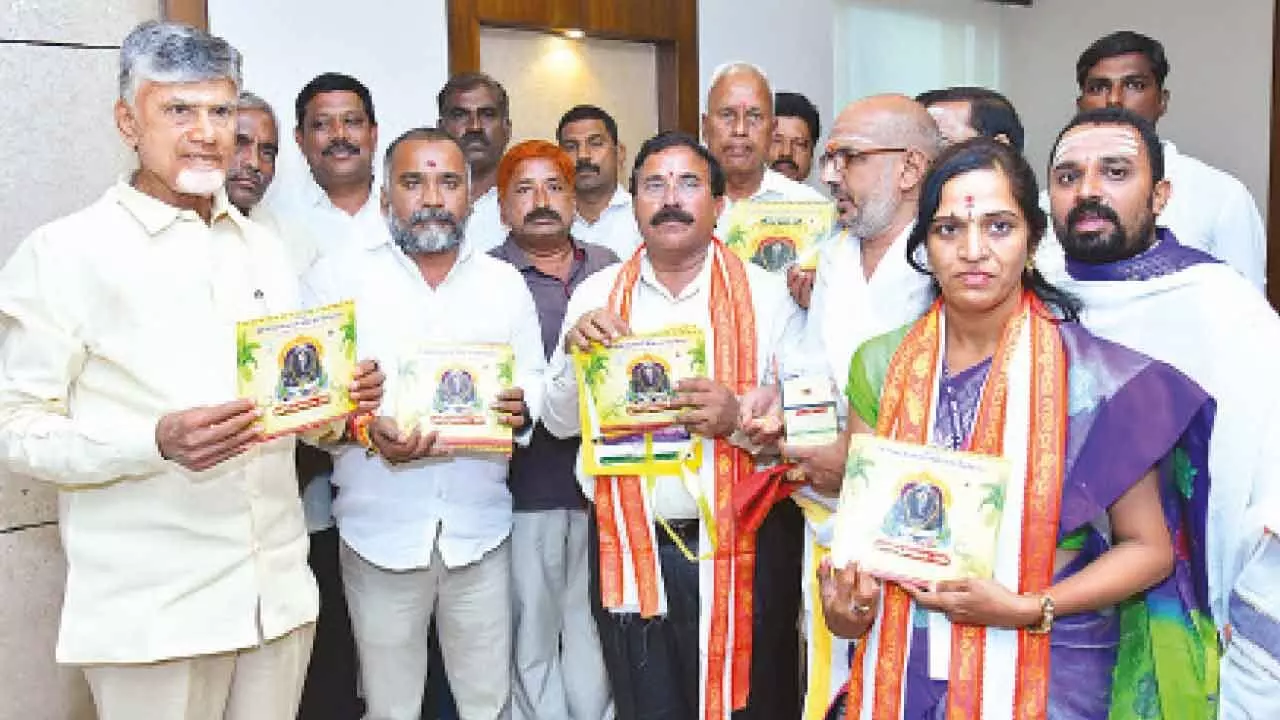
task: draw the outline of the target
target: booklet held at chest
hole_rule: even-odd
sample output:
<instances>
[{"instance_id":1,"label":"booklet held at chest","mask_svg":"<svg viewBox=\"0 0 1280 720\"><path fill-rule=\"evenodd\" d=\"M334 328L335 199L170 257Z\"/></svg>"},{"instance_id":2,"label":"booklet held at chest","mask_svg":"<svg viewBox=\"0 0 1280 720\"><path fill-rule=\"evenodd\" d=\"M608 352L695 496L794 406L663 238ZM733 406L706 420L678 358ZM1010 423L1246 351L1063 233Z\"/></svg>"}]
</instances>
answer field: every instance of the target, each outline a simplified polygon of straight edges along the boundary
<instances>
[{"instance_id":1,"label":"booklet held at chest","mask_svg":"<svg viewBox=\"0 0 1280 720\"><path fill-rule=\"evenodd\" d=\"M678 404L676 386L682 379L706 376L705 340L701 330L692 326L676 326L657 332L620 338L607 347L596 345L589 351L574 351L582 434L584 471L595 475L653 474L679 474L681 467L696 470L701 444L676 420L681 410Z\"/></svg>"},{"instance_id":2,"label":"booklet held at chest","mask_svg":"<svg viewBox=\"0 0 1280 720\"><path fill-rule=\"evenodd\" d=\"M512 348L505 344L422 345L401 360L398 367L395 395L392 401L398 426L405 434L417 429L422 433L438 432L437 442L450 450L509 454L512 450L513 433L510 427L499 422L499 413L491 409L500 391L513 387L514 359Z\"/></svg>"},{"instance_id":3,"label":"booklet held at chest","mask_svg":"<svg viewBox=\"0 0 1280 720\"><path fill-rule=\"evenodd\" d=\"M822 201L740 201L730 209L728 230L724 241L727 247L745 261L752 262L771 272L782 272L792 265L809 270L816 269L821 245L831 235L835 214L834 203Z\"/></svg>"},{"instance_id":4,"label":"booklet held at chest","mask_svg":"<svg viewBox=\"0 0 1280 720\"><path fill-rule=\"evenodd\" d=\"M831 552L838 568L855 561L871 575L905 584L928 586L939 581L967 578L988 579L993 575L996 549L1010 467L1004 459L856 434L852 436L836 519Z\"/></svg>"},{"instance_id":5,"label":"booklet held at chest","mask_svg":"<svg viewBox=\"0 0 1280 720\"><path fill-rule=\"evenodd\" d=\"M237 381L239 397L252 400L262 412L260 423L263 434L270 438L303 431L343 417L357 408L348 392L356 366L356 329L354 303L347 301L309 310L239 322L237 326Z\"/></svg>"}]
</instances>

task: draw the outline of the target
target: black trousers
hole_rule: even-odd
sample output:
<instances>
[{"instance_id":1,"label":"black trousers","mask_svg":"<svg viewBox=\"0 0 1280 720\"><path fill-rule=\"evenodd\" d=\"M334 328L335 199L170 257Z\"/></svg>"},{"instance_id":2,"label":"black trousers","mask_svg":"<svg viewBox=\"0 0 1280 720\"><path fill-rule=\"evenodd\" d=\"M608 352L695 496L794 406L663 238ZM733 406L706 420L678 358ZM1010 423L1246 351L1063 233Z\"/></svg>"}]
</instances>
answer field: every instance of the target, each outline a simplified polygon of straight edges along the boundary
<instances>
[{"instance_id":1,"label":"black trousers","mask_svg":"<svg viewBox=\"0 0 1280 720\"><path fill-rule=\"evenodd\" d=\"M298 716L299 720L357 720L363 715L364 705L357 695L357 671L355 647L338 562L339 535L336 527L310 535L309 563L319 586L320 606L311 659L304 685Z\"/></svg>"},{"instance_id":2,"label":"black trousers","mask_svg":"<svg viewBox=\"0 0 1280 720\"><path fill-rule=\"evenodd\" d=\"M599 586L598 533L593 523L590 548L592 602L619 720L701 720L698 716L699 680L699 600L698 571L660 529L656 534L669 612L664 618L643 619L636 615L610 613L601 606ZM753 599L753 646L748 706L734 713L733 720L776 720L799 717L801 706L799 633L800 589L803 546L803 518L798 507L788 500L773 508L758 533ZM680 529L683 540L690 549L697 546L696 523Z\"/></svg>"}]
</instances>

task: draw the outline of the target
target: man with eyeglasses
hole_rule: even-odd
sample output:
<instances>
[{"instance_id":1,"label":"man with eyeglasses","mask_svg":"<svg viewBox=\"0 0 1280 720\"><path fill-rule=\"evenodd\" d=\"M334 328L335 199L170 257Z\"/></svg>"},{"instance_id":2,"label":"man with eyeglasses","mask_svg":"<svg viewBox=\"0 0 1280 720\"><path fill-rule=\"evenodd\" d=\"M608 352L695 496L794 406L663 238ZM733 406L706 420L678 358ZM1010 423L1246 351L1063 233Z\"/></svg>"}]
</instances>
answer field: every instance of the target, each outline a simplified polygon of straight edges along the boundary
<instances>
[{"instance_id":1,"label":"man with eyeglasses","mask_svg":"<svg viewBox=\"0 0 1280 720\"><path fill-rule=\"evenodd\" d=\"M933 296L930 279L913 270L906 260L906 241L916 217L919 194L929 166L942 147L937 125L924 106L903 95L872 96L850 104L838 117L819 162L821 175L836 203L840 228L819 259L806 326L806 346L824 357L828 373L844 398L851 357L861 343L916 319L928 306ZM831 636L806 600L805 622L809 651L805 716L827 706L847 675L848 642ZM827 551L833 502L814 493L797 498L806 518L805 577L812 577L817 562Z\"/></svg>"},{"instance_id":2,"label":"man with eyeglasses","mask_svg":"<svg viewBox=\"0 0 1280 720\"><path fill-rule=\"evenodd\" d=\"M780 278L738 258L712 235L724 201L726 178L714 156L687 134L664 133L648 140L638 152L631 180L637 222L645 241L641 252L582 281L568 303L563 341L551 359L543 421L553 436L572 437L580 435L577 385L568 352L636 332L652 332L675 325L696 324L704 333L709 377L681 380L676 386L683 427L700 438L703 460L695 471L649 479L579 475L585 496L594 502L596 521L591 532L593 585L607 611L597 621L620 720L671 718L769 718L796 717L797 644L781 645L773 639L794 629L796 617L772 613L770 602L797 587L779 585L734 518L731 487L745 481L756 465L738 429L739 397L759 384L799 313ZM750 563L756 559L754 588Z\"/></svg>"},{"instance_id":3,"label":"man with eyeglasses","mask_svg":"<svg viewBox=\"0 0 1280 720\"><path fill-rule=\"evenodd\" d=\"M506 239L509 229L502 220L498 199L497 168L511 138L511 126L508 95L504 87L486 73L470 72L453 76L438 93L437 100L440 127L457 140L465 152L471 174L471 213L466 230L466 241L478 252L486 252L501 245Z\"/></svg>"}]
</instances>

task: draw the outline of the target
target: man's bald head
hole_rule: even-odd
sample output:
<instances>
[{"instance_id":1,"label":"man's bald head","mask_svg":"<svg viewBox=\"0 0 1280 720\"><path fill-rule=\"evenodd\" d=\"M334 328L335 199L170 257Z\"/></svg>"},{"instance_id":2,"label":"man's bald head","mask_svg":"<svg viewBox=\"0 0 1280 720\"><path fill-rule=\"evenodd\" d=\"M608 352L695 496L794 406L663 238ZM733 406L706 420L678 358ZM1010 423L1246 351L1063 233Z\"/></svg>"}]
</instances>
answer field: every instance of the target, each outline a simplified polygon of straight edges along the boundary
<instances>
[{"instance_id":1,"label":"man's bald head","mask_svg":"<svg viewBox=\"0 0 1280 720\"><path fill-rule=\"evenodd\" d=\"M885 147L900 147L921 152L930 162L941 152L942 140L936 122L923 105L904 95L886 94L867 97L849 104L838 116L830 134L830 140L834 142L849 139L857 139Z\"/></svg>"},{"instance_id":2,"label":"man's bald head","mask_svg":"<svg viewBox=\"0 0 1280 720\"><path fill-rule=\"evenodd\" d=\"M894 235L913 219L920 189L930 165L941 149L941 136L935 122L923 105L903 95L877 95L851 103L840 113L831 132L822 161L822 178L829 186L843 225L854 235L865 239Z\"/></svg>"},{"instance_id":3,"label":"man's bald head","mask_svg":"<svg viewBox=\"0 0 1280 720\"><path fill-rule=\"evenodd\" d=\"M773 97L769 83L762 70L751 64L738 62L720 66L713 72L707 98L707 110L703 117L703 135L706 145L731 177L747 177L757 179L763 175L766 154L770 146L774 130Z\"/></svg>"}]
</instances>

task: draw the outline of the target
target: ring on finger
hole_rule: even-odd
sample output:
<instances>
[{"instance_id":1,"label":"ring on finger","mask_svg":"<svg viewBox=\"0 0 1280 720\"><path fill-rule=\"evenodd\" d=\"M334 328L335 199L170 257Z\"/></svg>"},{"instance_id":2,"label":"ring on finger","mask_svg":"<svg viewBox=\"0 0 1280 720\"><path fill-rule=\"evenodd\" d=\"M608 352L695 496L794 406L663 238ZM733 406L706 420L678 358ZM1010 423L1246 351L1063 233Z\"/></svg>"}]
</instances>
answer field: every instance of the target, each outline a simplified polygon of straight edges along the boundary
<instances>
[{"instance_id":1,"label":"ring on finger","mask_svg":"<svg viewBox=\"0 0 1280 720\"><path fill-rule=\"evenodd\" d=\"M857 615L864 615L872 611L872 606L869 604L854 604L852 607L852 611Z\"/></svg>"}]
</instances>

